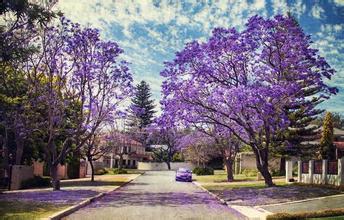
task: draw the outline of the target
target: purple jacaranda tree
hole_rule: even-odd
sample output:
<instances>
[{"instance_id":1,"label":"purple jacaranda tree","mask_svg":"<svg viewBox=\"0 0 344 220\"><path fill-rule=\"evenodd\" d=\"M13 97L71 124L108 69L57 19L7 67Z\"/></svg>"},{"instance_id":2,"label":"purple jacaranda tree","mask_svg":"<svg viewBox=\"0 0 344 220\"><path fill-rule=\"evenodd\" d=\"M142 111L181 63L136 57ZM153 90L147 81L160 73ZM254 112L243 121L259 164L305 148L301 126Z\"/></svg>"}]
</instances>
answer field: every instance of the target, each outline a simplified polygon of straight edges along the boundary
<instances>
[{"instance_id":1,"label":"purple jacaranda tree","mask_svg":"<svg viewBox=\"0 0 344 220\"><path fill-rule=\"evenodd\" d=\"M220 126L225 129L243 143L251 147L256 157L257 168L264 178L267 186L273 186L272 178L268 168L269 151L277 134L288 129L289 121L285 110L287 106L292 106L304 101L303 91L299 80L306 79L312 79L314 86L321 87L323 91L332 90L323 83L323 77L331 78L333 71L323 58L318 55L316 50L310 49L310 39L302 33L302 29L288 18L279 15L271 19L264 19L258 16L252 17L247 24L245 31L239 32L233 28L229 29L219 28L214 29L213 34L207 42L203 43L194 42L188 43L184 49L176 54L176 58L171 62L165 63L165 69L160 74L166 78L163 84L163 98L162 103L165 114L177 121L181 121L188 126L190 122L197 124L205 123Z\"/></svg>"},{"instance_id":2,"label":"purple jacaranda tree","mask_svg":"<svg viewBox=\"0 0 344 220\"><path fill-rule=\"evenodd\" d=\"M94 179L95 170L94 167L94 162L98 160L108 154L112 152L113 149L111 145L108 144L107 140L107 136L104 132L104 128L98 128L89 139L88 138L86 142L84 145L81 149L81 154L85 160L89 162L91 169L91 180L93 183Z\"/></svg>"},{"instance_id":3,"label":"purple jacaranda tree","mask_svg":"<svg viewBox=\"0 0 344 220\"><path fill-rule=\"evenodd\" d=\"M35 96L32 104L44 106L44 111L39 122L40 126L45 128L43 132L46 138L45 153L45 159L49 166L54 190L59 190L59 180L57 174L57 167L65 158L69 152L80 150L92 136L99 126L112 120L118 112L118 104L130 94L132 78L126 62L120 60L119 55L123 52L115 42L101 40L97 29L83 28L62 17L57 25L43 28L35 41L40 49L39 53L34 54L26 64L26 71ZM68 124L69 120L74 122Z\"/></svg>"},{"instance_id":4,"label":"purple jacaranda tree","mask_svg":"<svg viewBox=\"0 0 344 220\"><path fill-rule=\"evenodd\" d=\"M178 148L182 151L185 158L200 167L200 166L205 167L207 162L208 162L213 158L220 156L216 148L214 148L215 143L214 139L207 135L201 132L197 131L192 131L191 133L187 134L179 139L178 142Z\"/></svg>"},{"instance_id":5,"label":"purple jacaranda tree","mask_svg":"<svg viewBox=\"0 0 344 220\"><path fill-rule=\"evenodd\" d=\"M158 118L156 118L152 124L146 129L148 134L147 142L152 145L157 147L152 149L155 159L162 162L165 162L169 170L172 168L170 164L172 160L174 155L178 152L178 140L183 136L183 132L171 121L169 117L165 117L165 115L163 115Z\"/></svg>"}]
</instances>

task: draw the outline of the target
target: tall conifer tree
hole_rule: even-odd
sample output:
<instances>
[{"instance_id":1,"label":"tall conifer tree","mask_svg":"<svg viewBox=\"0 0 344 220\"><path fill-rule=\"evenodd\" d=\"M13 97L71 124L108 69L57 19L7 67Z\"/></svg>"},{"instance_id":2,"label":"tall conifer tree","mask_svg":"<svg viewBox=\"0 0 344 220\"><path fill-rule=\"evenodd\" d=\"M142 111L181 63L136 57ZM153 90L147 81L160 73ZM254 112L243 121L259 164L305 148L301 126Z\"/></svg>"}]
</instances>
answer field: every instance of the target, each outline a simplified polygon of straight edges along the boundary
<instances>
[{"instance_id":1,"label":"tall conifer tree","mask_svg":"<svg viewBox=\"0 0 344 220\"><path fill-rule=\"evenodd\" d=\"M288 106L285 110L290 122L288 130L281 133L276 142L276 146L272 152L281 157L281 163L280 172L282 175L285 171L285 158L288 156L300 156L304 158L310 158L314 156L318 148L317 144L315 144L315 140L319 138L319 126L311 123L316 119L325 111L316 107L319 105L319 104L328 99L331 95L336 94L338 88L326 86L325 87L321 84L315 84L315 79L323 77L319 75L318 76L314 75L313 77L304 77L303 80L299 80L299 84L302 88L298 94L300 99L297 105ZM289 81L289 80L293 81L294 79L293 74L305 74L301 72L297 73L292 73L286 72L284 80ZM288 17L292 19L296 27L300 27L298 21L288 12ZM308 62L308 56L304 57L305 62Z\"/></svg>"},{"instance_id":2,"label":"tall conifer tree","mask_svg":"<svg viewBox=\"0 0 344 220\"><path fill-rule=\"evenodd\" d=\"M335 148L333 144L334 137L333 118L331 113L329 112L327 112L324 119L322 130L322 134L320 142L320 149L319 153L320 153L319 157L322 159L334 159L335 157Z\"/></svg>"},{"instance_id":3,"label":"tall conifer tree","mask_svg":"<svg viewBox=\"0 0 344 220\"><path fill-rule=\"evenodd\" d=\"M151 91L149 86L145 81L141 81L136 87L135 95L132 99L131 101L132 103L130 107L130 120L129 125L133 128L137 128L141 130L151 124L154 117L155 112L154 107L155 109L154 100L150 97L152 96Z\"/></svg>"}]
</instances>

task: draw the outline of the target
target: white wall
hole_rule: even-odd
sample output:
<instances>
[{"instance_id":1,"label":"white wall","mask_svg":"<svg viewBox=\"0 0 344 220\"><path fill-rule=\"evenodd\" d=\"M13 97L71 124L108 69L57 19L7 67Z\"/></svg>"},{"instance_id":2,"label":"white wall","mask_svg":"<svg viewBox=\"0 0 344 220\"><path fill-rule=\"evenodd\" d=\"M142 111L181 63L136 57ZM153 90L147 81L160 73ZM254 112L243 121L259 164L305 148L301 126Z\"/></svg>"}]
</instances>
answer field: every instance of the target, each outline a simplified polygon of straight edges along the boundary
<instances>
[{"instance_id":1,"label":"white wall","mask_svg":"<svg viewBox=\"0 0 344 220\"><path fill-rule=\"evenodd\" d=\"M157 171L168 170L167 164L166 163L156 162L138 162L138 166L137 169L140 170L153 170ZM196 166L191 163L187 162L171 162L171 170L176 170L179 168L187 168L192 170L192 169L196 167Z\"/></svg>"},{"instance_id":2,"label":"white wall","mask_svg":"<svg viewBox=\"0 0 344 220\"><path fill-rule=\"evenodd\" d=\"M344 185L344 157L340 159L338 159L338 173L337 175L329 174L327 172L327 165L328 161L323 159L322 164L322 174L314 174L314 169L313 171L314 165L314 161L312 160L309 161L309 171L306 175L306 173L302 173L300 177L299 181L303 183L323 184L340 185ZM302 164L301 161L298 161L298 172L300 172L301 173L301 168ZM286 161L286 165L288 165L289 161Z\"/></svg>"}]
</instances>

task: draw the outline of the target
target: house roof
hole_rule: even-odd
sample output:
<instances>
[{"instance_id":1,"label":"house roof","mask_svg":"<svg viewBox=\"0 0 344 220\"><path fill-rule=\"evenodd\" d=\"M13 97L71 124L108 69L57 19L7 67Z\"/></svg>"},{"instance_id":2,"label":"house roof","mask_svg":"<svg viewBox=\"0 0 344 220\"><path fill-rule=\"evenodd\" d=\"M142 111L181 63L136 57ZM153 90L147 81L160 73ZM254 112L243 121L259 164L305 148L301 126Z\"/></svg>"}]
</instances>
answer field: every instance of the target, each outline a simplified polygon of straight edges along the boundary
<instances>
[{"instance_id":1,"label":"house roof","mask_svg":"<svg viewBox=\"0 0 344 220\"><path fill-rule=\"evenodd\" d=\"M111 134L115 136L111 138L117 137L114 139L117 139L118 143L120 143L126 145L141 147L143 147L142 143L139 142L131 138L129 135L118 132L117 132L113 134ZM110 134L104 133L102 136L102 141L105 142L108 138L107 136Z\"/></svg>"},{"instance_id":2,"label":"house roof","mask_svg":"<svg viewBox=\"0 0 344 220\"><path fill-rule=\"evenodd\" d=\"M334 142L335 145L337 149L344 150L344 141L340 142Z\"/></svg>"}]
</instances>

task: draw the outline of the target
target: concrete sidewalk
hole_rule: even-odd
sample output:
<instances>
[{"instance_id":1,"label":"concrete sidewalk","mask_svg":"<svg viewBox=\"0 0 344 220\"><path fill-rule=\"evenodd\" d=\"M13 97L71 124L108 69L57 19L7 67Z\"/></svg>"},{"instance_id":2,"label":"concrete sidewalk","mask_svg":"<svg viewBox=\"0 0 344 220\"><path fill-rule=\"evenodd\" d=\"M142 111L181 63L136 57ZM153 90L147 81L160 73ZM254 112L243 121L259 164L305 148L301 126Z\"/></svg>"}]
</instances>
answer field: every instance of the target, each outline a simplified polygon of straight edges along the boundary
<instances>
[{"instance_id":1,"label":"concrete sidewalk","mask_svg":"<svg viewBox=\"0 0 344 220\"><path fill-rule=\"evenodd\" d=\"M257 207L274 213L283 212L289 213L304 212L320 211L322 210L340 208L344 208L344 194L341 194L337 195L323 197L320 197L316 198L297 201L270 205L258 206Z\"/></svg>"}]
</instances>

